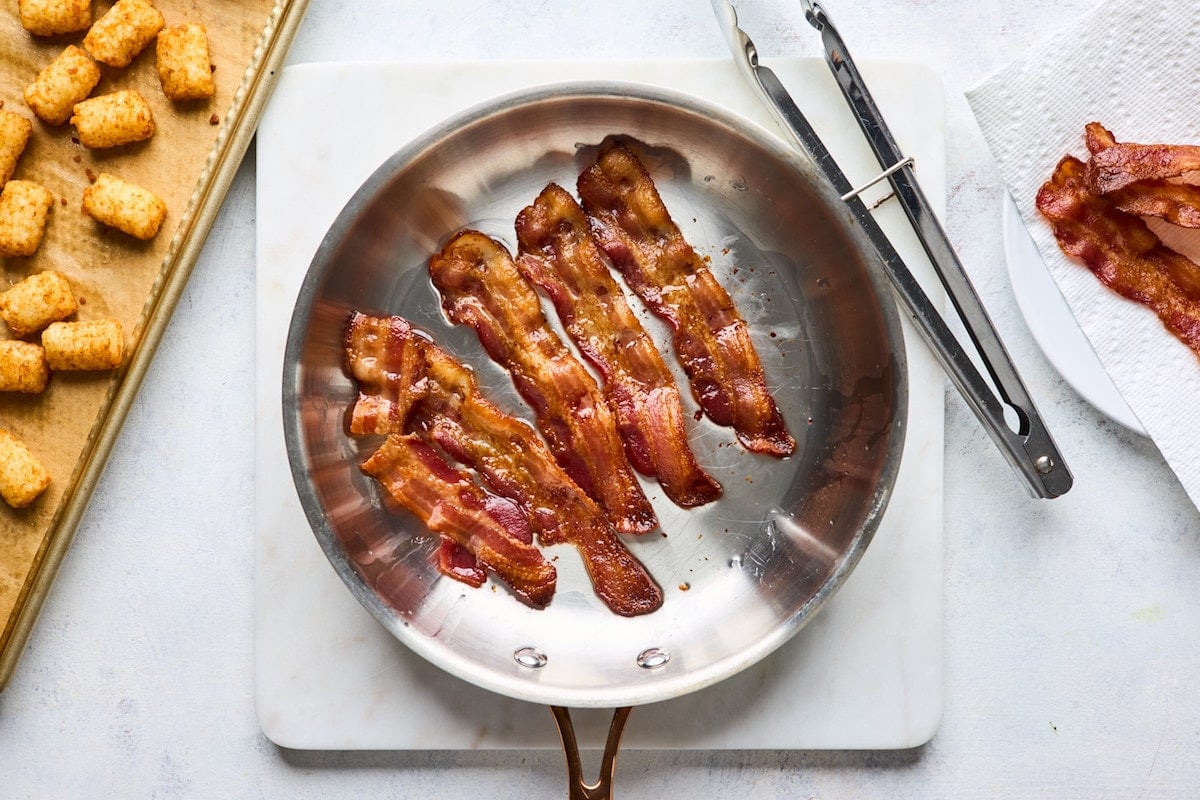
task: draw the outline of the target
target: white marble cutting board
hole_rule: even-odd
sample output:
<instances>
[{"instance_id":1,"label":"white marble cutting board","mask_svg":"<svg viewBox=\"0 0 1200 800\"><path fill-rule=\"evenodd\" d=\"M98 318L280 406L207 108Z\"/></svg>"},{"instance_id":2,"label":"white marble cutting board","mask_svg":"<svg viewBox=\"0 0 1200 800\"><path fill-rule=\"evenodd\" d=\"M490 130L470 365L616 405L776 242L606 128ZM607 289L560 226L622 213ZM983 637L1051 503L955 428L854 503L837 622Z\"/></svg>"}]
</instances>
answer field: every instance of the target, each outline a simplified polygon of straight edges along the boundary
<instances>
[{"instance_id":1,"label":"white marble cutting board","mask_svg":"<svg viewBox=\"0 0 1200 800\"><path fill-rule=\"evenodd\" d=\"M349 197L379 164L408 141L448 117L492 97L553 81L624 80L676 89L716 102L777 131L730 61L302 65L285 69L259 129L257 144L257 355L255 665L257 710L265 734L282 746L306 749L437 749L558 747L549 711L475 688L432 667L399 644L355 601L329 566L305 521L288 471L280 417L280 374L286 332L298 286L323 235ZM811 624L775 654L737 676L695 694L636 710L626 730L625 748L720 749L909 748L929 740L937 726L942 706L943 549L942 504L943 382L940 371L912 331L906 328L910 371L910 420L901 474L884 521L854 574ZM939 213L944 213L944 115L941 83L929 68L909 62L867 61L862 69L902 147L916 159L918 175ZM855 185L879 171L822 62L778 59L773 65ZM882 225L940 307L940 289L899 209L888 203L877 214ZM583 746L601 744L608 719L602 711L575 712ZM884 192L877 186L866 194L868 201Z\"/></svg>"}]
</instances>

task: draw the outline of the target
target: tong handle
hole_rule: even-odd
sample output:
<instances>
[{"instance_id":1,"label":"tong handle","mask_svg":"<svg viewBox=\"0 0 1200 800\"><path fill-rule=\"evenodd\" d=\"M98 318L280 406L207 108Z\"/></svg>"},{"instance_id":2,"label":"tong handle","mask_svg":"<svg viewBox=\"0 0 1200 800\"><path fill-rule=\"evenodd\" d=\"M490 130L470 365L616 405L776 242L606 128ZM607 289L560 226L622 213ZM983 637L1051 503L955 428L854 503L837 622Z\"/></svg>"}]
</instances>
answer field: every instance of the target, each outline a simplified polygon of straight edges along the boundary
<instances>
[{"instance_id":1,"label":"tong handle","mask_svg":"<svg viewBox=\"0 0 1200 800\"><path fill-rule=\"evenodd\" d=\"M886 176L954 306L1002 401L1017 413L1019 428L1014 432L1004 419L1004 410L991 389L980 377L960 347L945 347L938 358L1001 450L1037 497L1054 497L1069 491L1074 480L948 238L921 189L910 164L893 170ZM835 26L819 2L802 0L807 20L821 33L826 59L843 94L881 166L889 169L905 160ZM930 320L937 338L952 335L939 315L937 322ZM971 370L961 368L963 360Z\"/></svg>"}]
</instances>

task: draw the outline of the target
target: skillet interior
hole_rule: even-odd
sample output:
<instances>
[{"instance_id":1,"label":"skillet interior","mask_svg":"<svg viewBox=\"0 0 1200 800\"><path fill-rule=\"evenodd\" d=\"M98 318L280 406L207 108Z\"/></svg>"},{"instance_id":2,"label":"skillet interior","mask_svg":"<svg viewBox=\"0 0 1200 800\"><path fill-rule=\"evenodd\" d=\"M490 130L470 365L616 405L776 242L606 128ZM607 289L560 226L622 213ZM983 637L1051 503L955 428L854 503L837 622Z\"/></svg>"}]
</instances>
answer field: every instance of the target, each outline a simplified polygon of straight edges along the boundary
<instances>
[{"instance_id":1,"label":"skillet interior","mask_svg":"<svg viewBox=\"0 0 1200 800\"><path fill-rule=\"evenodd\" d=\"M895 308L842 204L807 165L751 123L687 97L631 86L607 84L558 87L511 97L468 113L408 146L379 168L344 209L321 245L306 276L289 331L283 379L283 418L291 468L308 520L333 566L359 600L399 639L431 662L477 685L521 699L577 707L613 707L666 699L711 684L761 659L797 631L852 570L879 522L899 465L906 415L905 356ZM344 328L351 311L404 314L476 370L481 384L496 403L529 418L507 375L485 357L472 331L447 324L425 270L428 257L461 227L476 227L514 247L513 218L551 179L570 189L602 140L615 133L627 138L646 163L678 225L732 294L751 328L777 401L799 445L786 461L749 455L725 428L689 422L696 456L726 488L719 502L690 512L677 508L651 483L645 484L666 534L625 540L663 587L667 600L659 612L633 620L615 617L594 597L578 557L566 545L547 549L559 572L559 592L549 609L534 612L507 595L502 585L474 590L439 576L432 562L436 539L409 515L386 508L377 487L356 466L370 450L344 433L354 389L341 364ZM520 648L533 648L547 657L543 668L523 667L513 656ZM653 669L638 665L639 655L654 647L669 654L669 661ZM648 314L640 314L655 340L669 350L670 333ZM696 407L679 372L686 408Z\"/></svg>"}]
</instances>

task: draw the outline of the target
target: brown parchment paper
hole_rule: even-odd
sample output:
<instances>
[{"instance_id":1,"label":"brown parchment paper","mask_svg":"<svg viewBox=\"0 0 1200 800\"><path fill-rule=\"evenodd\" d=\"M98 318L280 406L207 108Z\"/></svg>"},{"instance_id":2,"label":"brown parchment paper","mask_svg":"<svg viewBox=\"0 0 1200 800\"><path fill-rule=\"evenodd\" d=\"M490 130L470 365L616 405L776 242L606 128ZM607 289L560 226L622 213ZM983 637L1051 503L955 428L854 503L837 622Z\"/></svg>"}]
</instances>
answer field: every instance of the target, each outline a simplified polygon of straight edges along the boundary
<instances>
[{"instance_id":1,"label":"brown parchment paper","mask_svg":"<svg viewBox=\"0 0 1200 800\"><path fill-rule=\"evenodd\" d=\"M32 258L0 259L0 291L38 271L53 269L69 278L81 305L74 319L116 318L126 332L126 366L114 373L54 373L44 394L30 397L0 392L0 425L21 438L52 473L51 487L29 508L16 511L0 501L0 655L4 652L53 536L78 485L81 468L105 422L110 404L153 317L156 296L189 232L187 209L218 141L226 141L230 131L222 131L227 110L241 98L237 95L270 21L281 5L274 0L156 0L167 25L193 20L207 26L217 92L213 99L176 104L163 97L157 74L153 42L126 69L101 66L103 77L91 96L136 87L151 105L157 130L149 141L109 150L90 151L73 141L73 126L48 126L36 118L23 101L23 89L67 44L81 44L84 33L52 38L32 37L20 26L16 0L5 0L0 7L0 97L5 107L33 120L34 133L13 177L39 182L56 195L43 243ZM101 226L80 213L82 192L89 183L89 173L108 172L152 190L165 200L169 213L155 239L145 243ZM106 12L113 2L93 3L94 18ZM0 338L12 337L0 322Z\"/></svg>"}]
</instances>

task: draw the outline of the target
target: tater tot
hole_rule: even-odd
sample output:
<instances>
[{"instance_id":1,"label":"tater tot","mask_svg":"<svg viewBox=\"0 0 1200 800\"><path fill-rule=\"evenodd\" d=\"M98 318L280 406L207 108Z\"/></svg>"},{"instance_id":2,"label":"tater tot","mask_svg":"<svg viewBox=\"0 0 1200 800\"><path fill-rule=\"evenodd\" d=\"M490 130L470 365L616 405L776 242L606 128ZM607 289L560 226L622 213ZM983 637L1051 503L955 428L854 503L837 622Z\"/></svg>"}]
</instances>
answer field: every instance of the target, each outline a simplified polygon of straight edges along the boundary
<instances>
[{"instance_id":1,"label":"tater tot","mask_svg":"<svg viewBox=\"0 0 1200 800\"><path fill-rule=\"evenodd\" d=\"M38 394L44 390L49 376L49 369L43 348L37 344L15 340L0 340L0 392L18 392L30 394Z\"/></svg>"},{"instance_id":2,"label":"tater tot","mask_svg":"<svg viewBox=\"0 0 1200 800\"><path fill-rule=\"evenodd\" d=\"M0 193L0 257L24 257L33 255L40 244L54 198L49 190L37 183L21 180L8 181Z\"/></svg>"},{"instance_id":3,"label":"tater tot","mask_svg":"<svg viewBox=\"0 0 1200 800\"><path fill-rule=\"evenodd\" d=\"M0 496L13 508L23 508L29 505L49 486L51 479L49 472L33 455L23 442L7 430L0 429Z\"/></svg>"},{"instance_id":4,"label":"tater tot","mask_svg":"<svg viewBox=\"0 0 1200 800\"><path fill-rule=\"evenodd\" d=\"M100 81L101 73L99 68L86 52L70 44L58 57L39 73L35 81L24 90L24 97L28 105L39 118L49 124L60 125L70 118L74 105L85 99Z\"/></svg>"},{"instance_id":5,"label":"tater tot","mask_svg":"<svg viewBox=\"0 0 1200 800\"><path fill-rule=\"evenodd\" d=\"M123 358L124 346L122 329L116 320L96 320L80 322L54 322L43 331L41 340L50 369L57 371L87 371L112 369L120 366Z\"/></svg>"},{"instance_id":6,"label":"tater tot","mask_svg":"<svg viewBox=\"0 0 1200 800\"><path fill-rule=\"evenodd\" d=\"M115 67L125 67L153 40L166 23L162 15L148 0L119 0L94 23L83 41L83 45L96 61Z\"/></svg>"},{"instance_id":7,"label":"tater tot","mask_svg":"<svg viewBox=\"0 0 1200 800\"><path fill-rule=\"evenodd\" d=\"M75 105L70 122L76 127L79 141L83 146L94 149L114 147L150 138L156 130L150 106L138 90L123 90L87 99Z\"/></svg>"},{"instance_id":8,"label":"tater tot","mask_svg":"<svg viewBox=\"0 0 1200 800\"><path fill-rule=\"evenodd\" d=\"M36 332L53 322L60 321L77 312L78 302L67 279L55 271L44 271L30 276L0 294L0 316L15 336L24 337Z\"/></svg>"},{"instance_id":9,"label":"tater tot","mask_svg":"<svg viewBox=\"0 0 1200 800\"><path fill-rule=\"evenodd\" d=\"M32 131L32 125L30 121L21 115L11 111L0 109L0 187L9 181L16 167L17 163L27 144Z\"/></svg>"},{"instance_id":10,"label":"tater tot","mask_svg":"<svg viewBox=\"0 0 1200 800\"><path fill-rule=\"evenodd\" d=\"M165 28L159 33L156 49L158 70L163 91L168 98L177 101L202 99L212 97L215 92L215 83L213 77L206 30L204 26L196 23L184 23Z\"/></svg>"},{"instance_id":11,"label":"tater tot","mask_svg":"<svg viewBox=\"0 0 1200 800\"><path fill-rule=\"evenodd\" d=\"M165 203L151 191L124 181L107 173L100 173L95 183L85 189L83 195L83 212L97 221L143 240L152 239L159 229L167 211Z\"/></svg>"},{"instance_id":12,"label":"tater tot","mask_svg":"<svg viewBox=\"0 0 1200 800\"><path fill-rule=\"evenodd\" d=\"M18 8L21 25L29 32L35 35L51 36L81 31L88 28L92 21L91 0L18 0Z\"/></svg>"}]
</instances>

